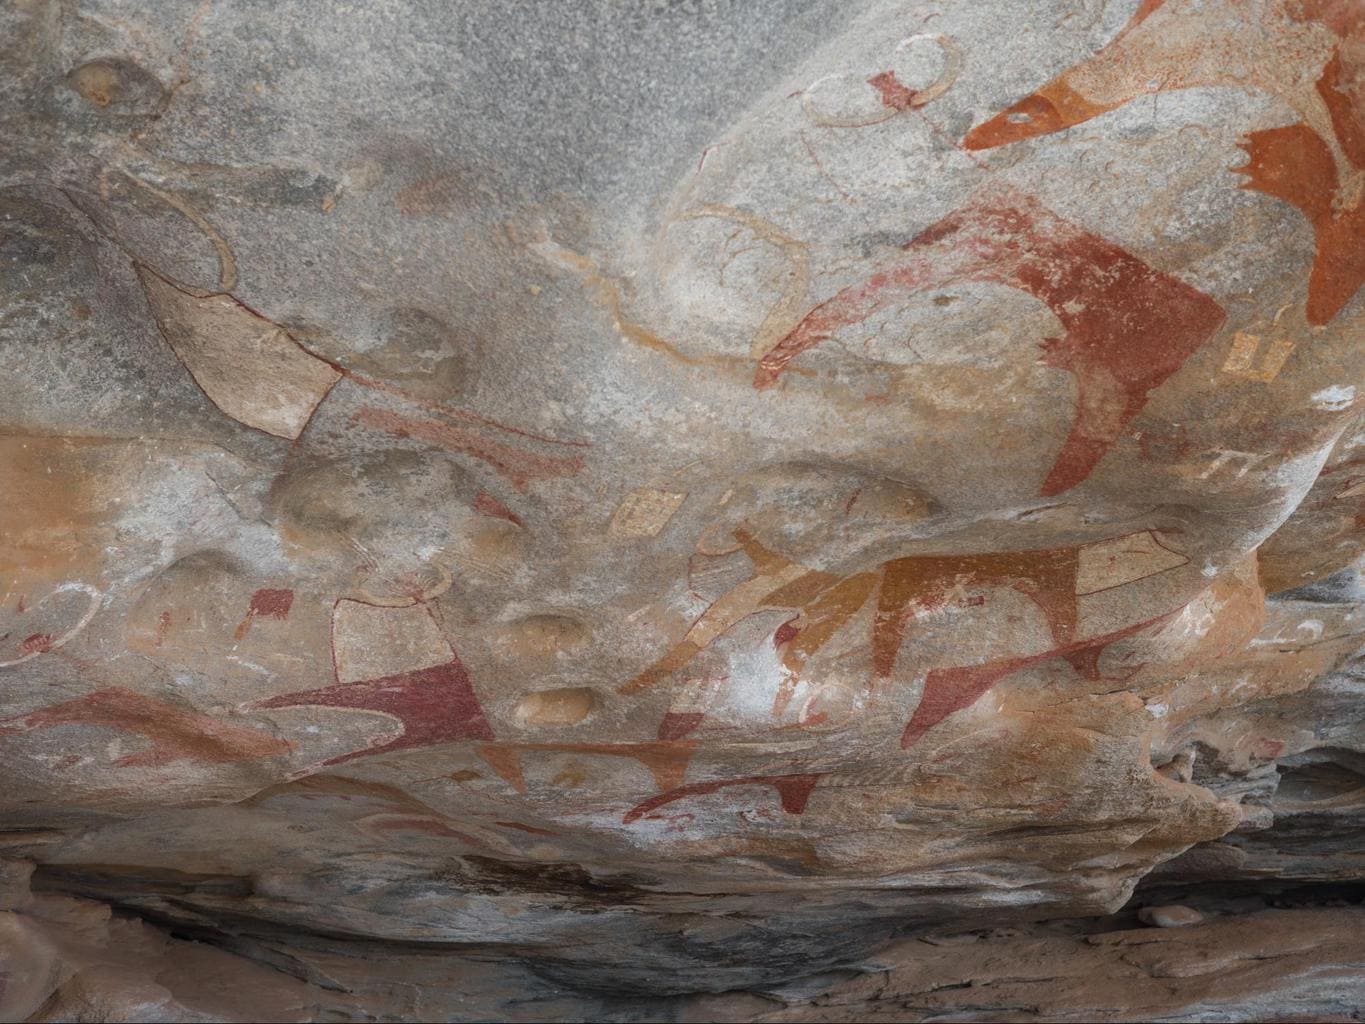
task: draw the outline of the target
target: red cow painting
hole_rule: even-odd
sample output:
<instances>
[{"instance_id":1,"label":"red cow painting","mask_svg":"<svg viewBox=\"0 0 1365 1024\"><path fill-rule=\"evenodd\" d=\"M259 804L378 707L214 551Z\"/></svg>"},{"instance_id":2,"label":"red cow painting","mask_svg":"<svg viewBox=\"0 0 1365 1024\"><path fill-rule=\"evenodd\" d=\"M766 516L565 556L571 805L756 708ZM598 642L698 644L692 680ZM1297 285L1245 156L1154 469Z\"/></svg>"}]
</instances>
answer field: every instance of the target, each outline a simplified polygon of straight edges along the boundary
<instances>
[{"instance_id":1,"label":"red cow painting","mask_svg":"<svg viewBox=\"0 0 1365 1024\"><path fill-rule=\"evenodd\" d=\"M1045 303L1059 319L1064 332L1042 344L1044 364L1068 371L1076 378L1077 394L1071 428L1040 488L1040 496L1054 496L1083 483L1146 403L1150 392L1170 378L1222 325L1226 314L1212 298L1095 234L1052 213L1032 198L1009 188L983 194L927 229L904 247L902 256L817 306L760 359L753 384L760 389L775 386L785 369L802 353L883 310L923 292L963 282L993 283L1024 291Z\"/></svg>"},{"instance_id":2,"label":"red cow painting","mask_svg":"<svg viewBox=\"0 0 1365 1024\"><path fill-rule=\"evenodd\" d=\"M1357 0L1275 0L1253 4L1235 0L1144 0L1119 35L1095 54L1063 72L1035 92L972 129L963 140L967 149L983 150L1061 132L1151 93L1213 86L1248 89L1270 94L1296 112L1301 120L1289 126L1250 132L1244 145L1249 161L1239 170L1248 177L1242 187L1284 200L1302 212L1313 226L1316 250L1308 287L1306 315L1310 325L1325 325L1335 318L1365 282L1365 65L1365 6ZM1321 68L1315 80L1304 69Z\"/></svg>"}]
</instances>

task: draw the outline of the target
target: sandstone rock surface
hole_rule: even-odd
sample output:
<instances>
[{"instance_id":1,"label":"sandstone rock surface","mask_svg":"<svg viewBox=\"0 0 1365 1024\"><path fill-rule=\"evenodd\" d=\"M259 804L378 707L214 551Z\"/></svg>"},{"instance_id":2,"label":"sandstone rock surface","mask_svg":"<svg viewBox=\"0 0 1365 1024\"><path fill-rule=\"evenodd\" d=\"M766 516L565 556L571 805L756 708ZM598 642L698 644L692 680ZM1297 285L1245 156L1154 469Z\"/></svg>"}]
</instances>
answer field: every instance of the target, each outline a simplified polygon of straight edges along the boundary
<instances>
[{"instance_id":1,"label":"sandstone rock surface","mask_svg":"<svg viewBox=\"0 0 1365 1024\"><path fill-rule=\"evenodd\" d=\"M1162 1020L1358 1019L1365 1000L1365 582L1365 8L1359 0L808 0L503 3L14 0L0 7L0 1018L18 1020ZM1135 908L1179 904L1205 918L1186 928L1141 928Z\"/></svg>"}]
</instances>

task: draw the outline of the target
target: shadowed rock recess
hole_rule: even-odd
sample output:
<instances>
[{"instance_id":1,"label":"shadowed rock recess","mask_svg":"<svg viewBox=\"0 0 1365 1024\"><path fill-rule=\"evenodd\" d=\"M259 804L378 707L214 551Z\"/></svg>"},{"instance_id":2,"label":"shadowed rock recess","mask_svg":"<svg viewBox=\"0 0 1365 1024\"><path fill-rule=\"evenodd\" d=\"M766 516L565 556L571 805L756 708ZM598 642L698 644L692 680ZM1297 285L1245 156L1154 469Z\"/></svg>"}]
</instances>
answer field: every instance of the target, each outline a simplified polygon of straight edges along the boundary
<instances>
[{"instance_id":1,"label":"shadowed rock recess","mask_svg":"<svg viewBox=\"0 0 1365 1024\"><path fill-rule=\"evenodd\" d=\"M1365 0L4 0L0 18L0 1016L6 1021L1362 1021L1365 1008Z\"/></svg>"}]
</instances>

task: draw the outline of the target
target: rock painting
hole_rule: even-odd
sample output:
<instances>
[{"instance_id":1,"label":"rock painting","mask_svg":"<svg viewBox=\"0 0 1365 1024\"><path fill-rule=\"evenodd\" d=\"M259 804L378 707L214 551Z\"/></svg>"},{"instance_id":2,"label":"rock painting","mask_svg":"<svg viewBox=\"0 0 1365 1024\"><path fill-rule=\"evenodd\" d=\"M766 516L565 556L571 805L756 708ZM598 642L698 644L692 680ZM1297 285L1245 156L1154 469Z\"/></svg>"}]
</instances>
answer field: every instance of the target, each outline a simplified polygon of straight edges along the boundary
<instances>
[{"instance_id":1,"label":"rock painting","mask_svg":"<svg viewBox=\"0 0 1365 1024\"><path fill-rule=\"evenodd\" d=\"M102 594L92 586L77 582L66 582L55 587L48 596L32 606L27 605L24 595L20 595L11 614L0 615L0 669L16 666L44 654L58 650L77 636L87 627L102 605ZM58 604L53 599L66 594L81 594L85 599L83 606L79 598L72 603L54 609L49 606ZM39 615L31 625L42 622L39 628L17 628L27 613ZM11 612L0 603L0 613ZM45 616L52 615L56 623Z\"/></svg>"},{"instance_id":2,"label":"rock painting","mask_svg":"<svg viewBox=\"0 0 1365 1024\"><path fill-rule=\"evenodd\" d=\"M1149 393L1169 378L1222 324L1226 314L1211 298L1100 237L1055 215L1035 200L1010 188L984 193L920 234L904 247L904 256L813 308L791 332L761 358L754 379L755 388L773 387L795 357L885 308L924 291L962 282L987 282L1018 289L1046 302L1066 332L1043 343L1043 363L1075 375L1077 391L1072 427L1040 489L1041 496L1055 496L1083 482L1146 403Z\"/></svg>"},{"instance_id":3,"label":"rock painting","mask_svg":"<svg viewBox=\"0 0 1365 1024\"><path fill-rule=\"evenodd\" d=\"M668 711L662 716L657 732L657 738L662 741L681 740L693 733L705 721L708 705L726 679L722 678L690 679L673 691Z\"/></svg>"},{"instance_id":4,"label":"rock painting","mask_svg":"<svg viewBox=\"0 0 1365 1024\"><path fill-rule=\"evenodd\" d=\"M402 730L393 739L327 759L321 764L330 766L377 754L469 739L491 739L493 735L473 690L466 670L456 657L448 663L373 680L288 694L254 703L253 707L262 710L297 707L317 707L361 710L389 716L397 720Z\"/></svg>"},{"instance_id":5,"label":"rock painting","mask_svg":"<svg viewBox=\"0 0 1365 1024\"><path fill-rule=\"evenodd\" d=\"M120 757L115 763L117 767L157 767L181 761L205 764L231 763L281 755L291 749L290 743L249 728L228 724L209 716L119 687L107 688L15 718L0 720L0 736L65 726L105 727L142 736L151 743L148 749Z\"/></svg>"},{"instance_id":6,"label":"rock painting","mask_svg":"<svg viewBox=\"0 0 1365 1024\"><path fill-rule=\"evenodd\" d=\"M626 538L639 538L655 536L661 532L686 499L687 494L664 491L652 488L640 488L627 494L613 516L609 528L613 535Z\"/></svg>"},{"instance_id":7,"label":"rock painting","mask_svg":"<svg viewBox=\"0 0 1365 1024\"><path fill-rule=\"evenodd\" d=\"M297 440L333 387L343 378L360 388L421 407L427 415L413 415L376 406L363 406L352 416L355 423L398 437L415 439L484 462L522 491L532 481L575 475L583 466L583 456L550 455L519 448L488 434L492 431L554 446L587 447L584 443L547 438L442 404L425 401L394 386L350 370L316 354L279 325L253 311L230 293L192 294L142 265L137 271L162 336L209 399L226 414L244 424L285 439Z\"/></svg>"},{"instance_id":8,"label":"rock painting","mask_svg":"<svg viewBox=\"0 0 1365 1024\"><path fill-rule=\"evenodd\" d=\"M1365 191L1361 188L1365 171L1365 99L1350 96L1343 84L1345 73L1339 54L1328 66L1318 83L1349 165L1349 179L1342 178L1329 145L1309 125L1301 124L1250 133L1244 146L1249 162L1239 169L1248 179L1241 187L1282 199L1303 212L1314 228L1316 252L1309 280L1306 316L1310 324L1321 326L1332 321L1365 282Z\"/></svg>"},{"instance_id":9,"label":"rock painting","mask_svg":"<svg viewBox=\"0 0 1365 1024\"><path fill-rule=\"evenodd\" d=\"M722 789L740 786L770 786L776 790L783 810L790 814L799 815L805 811L810 795L821 777L820 773L802 773L787 775L758 776L702 782L680 787L664 792L641 803L627 812L622 822L628 824L646 817L662 806L686 798L714 793Z\"/></svg>"},{"instance_id":10,"label":"rock painting","mask_svg":"<svg viewBox=\"0 0 1365 1024\"><path fill-rule=\"evenodd\" d=\"M929 672L919 709L905 733L905 746L953 711L971 705L992 686L1014 672L1054 657L1066 657L1084 674L1094 672L1100 648L1129 633L1124 631L1091 638L1076 638L1078 599L1184 566L1189 559L1168 547L1155 531L1144 531L1077 547L959 555L910 556L887 561L874 570L841 577L802 566L767 549L741 527L733 532L754 572L714 602L664 656L620 689L626 693L643 692L686 666L712 642L749 616L765 611L797 611L798 615L779 626L773 638L789 675L776 700L773 713L780 714L789 701L806 662L866 608L874 608L870 639L873 679L888 679L893 673L908 623L919 615L969 598L969 592L1004 588L1024 594L1040 609L1054 646L1039 654ZM701 724L699 714L693 719L666 720L670 735L685 735Z\"/></svg>"},{"instance_id":11,"label":"rock painting","mask_svg":"<svg viewBox=\"0 0 1365 1024\"><path fill-rule=\"evenodd\" d=\"M1099 659L1107 645L1166 622L1169 614L1097 637L1069 643L1032 655L1003 659L980 664L931 670L926 677L920 701L901 737L901 748L909 748L931 728L955 712L969 707L992 688L1012 674L1056 658L1066 659L1084 680L1100 680Z\"/></svg>"},{"instance_id":12,"label":"rock painting","mask_svg":"<svg viewBox=\"0 0 1365 1024\"><path fill-rule=\"evenodd\" d=\"M285 439L298 439L315 410L342 375L335 368L305 351L282 327L254 313L228 294L192 295L145 267L138 267L140 280L163 337L210 400L227 415L246 425Z\"/></svg>"},{"instance_id":13,"label":"rock painting","mask_svg":"<svg viewBox=\"0 0 1365 1024\"><path fill-rule=\"evenodd\" d=\"M881 71L865 79L876 105L870 107L865 99L856 109L851 105L850 86L860 76L845 72L837 72L818 79L801 92L802 107L813 125L825 128L859 128L881 123L905 111L924 106L940 97L950 89L960 75L964 62L964 55L952 39L941 34L921 33L901 40L890 54L892 62L909 56L926 43L940 52L941 69L933 81L919 88L911 88L901 81L893 68Z\"/></svg>"},{"instance_id":14,"label":"rock painting","mask_svg":"<svg viewBox=\"0 0 1365 1024\"><path fill-rule=\"evenodd\" d=\"M482 745L478 749L479 756L502 778L521 794L527 791L520 758L527 753L570 753L632 759L641 763L651 774L660 792L670 790L681 784L698 744L688 741L660 741L640 743L499 743Z\"/></svg>"},{"instance_id":15,"label":"rock painting","mask_svg":"<svg viewBox=\"0 0 1365 1024\"><path fill-rule=\"evenodd\" d=\"M485 491L480 491L475 497L472 503L472 508L479 514L487 517L501 519L520 527L525 525L522 519L497 498Z\"/></svg>"},{"instance_id":16,"label":"rock painting","mask_svg":"<svg viewBox=\"0 0 1365 1024\"><path fill-rule=\"evenodd\" d=\"M774 248L781 253L786 264L782 294L769 309L757 329L751 344L751 358L758 358L776 341L788 332L801 317L811 276L810 246L788 234L771 221L752 212L723 204L708 203L690 209L678 216L677 222L712 218L733 224L757 241Z\"/></svg>"},{"instance_id":17,"label":"rock painting","mask_svg":"<svg viewBox=\"0 0 1365 1024\"><path fill-rule=\"evenodd\" d=\"M363 832L381 835L396 831L414 831L444 838L455 838L472 846L482 848L488 846L484 841L466 831L453 828L447 816L401 788L373 781L336 774L320 774L270 786L241 802L242 806L259 806L277 798L327 799L378 803L385 810L358 819L355 824Z\"/></svg>"},{"instance_id":18,"label":"rock painting","mask_svg":"<svg viewBox=\"0 0 1365 1024\"><path fill-rule=\"evenodd\" d=\"M401 608L377 607L357 601L339 601L333 615L333 658L338 685L282 695L253 703L254 710L306 707L349 709L383 715L398 721L399 734L360 749L326 759L321 766L332 766L377 754L463 740L491 740L494 736L463 664L424 604Z\"/></svg>"},{"instance_id":19,"label":"rock painting","mask_svg":"<svg viewBox=\"0 0 1365 1024\"><path fill-rule=\"evenodd\" d=\"M485 435L479 429L426 417L419 417L367 406L355 413L354 422L380 430L394 437L414 439L483 461L519 490L525 490L531 482L575 475L583 466L583 456L566 456L545 455L519 448ZM572 442L552 442L566 445Z\"/></svg>"},{"instance_id":20,"label":"rock painting","mask_svg":"<svg viewBox=\"0 0 1365 1024\"><path fill-rule=\"evenodd\" d=\"M280 620L287 620L294 596L293 591L289 589L263 588L255 591L250 601L246 615L235 631L233 638L240 641L247 636L255 618L262 616ZM165 617L159 625L158 640L157 647L170 623L169 613L162 613Z\"/></svg>"},{"instance_id":21,"label":"rock painting","mask_svg":"<svg viewBox=\"0 0 1365 1024\"><path fill-rule=\"evenodd\" d=\"M1222 85L1265 92L1290 106L1302 120L1286 127L1250 132L1244 145L1249 161L1239 170L1249 178L1241 187L1279 198L1299 209L1314 227L1316 249L1307 298L1307 320L1315 326L1331 322L1365 282L1365 93L1360 84L1365 38L1365 13L1355 0L1278 0L1252 5L1237 1L1144 0L1124 30L1103 49L968 133L963 144L969 149L987 149L1066 130L1149 93ZM1322 68L1315 82L1303 73L1306 66Z\"/></svg>"},{"instance_id":22,"label":"rock painting","mask_svg":"<svg viewBox=\"0 0 1365 1024\"><path fill-rule=\"evenodd\" d=\"M1365 0L1026 0L349 5L244 3L0 2L5 177L0 204L0 1020L730 1020L1073 1019L1316 1019L1365 1021L1365 909L1319 905L1365 892L1365 242ZM1211 915L1201 928L1133 930L1133 900L1155 904L1162 888ZM1265 942L1298 914L1292 943Z\"/></svg>"}]
</instances>

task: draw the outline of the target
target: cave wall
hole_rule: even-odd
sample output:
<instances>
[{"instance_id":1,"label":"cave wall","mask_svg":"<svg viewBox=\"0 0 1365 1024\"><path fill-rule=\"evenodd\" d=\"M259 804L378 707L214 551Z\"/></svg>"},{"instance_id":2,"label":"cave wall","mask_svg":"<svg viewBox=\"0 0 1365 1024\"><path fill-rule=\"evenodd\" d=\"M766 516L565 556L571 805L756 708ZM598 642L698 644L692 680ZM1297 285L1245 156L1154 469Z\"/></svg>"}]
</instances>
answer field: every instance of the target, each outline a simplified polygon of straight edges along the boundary
<instances>
[{"instance_id":1,"label":"cave wall","mask_svg":"<svg viewBox=\"0 0 1365 1024\"><path fill-rule=\"evenodd\" d=\"M0 15L0 874L0 1014L7 1019L913 1019L1211 1019L1358 1012L1365 815L1365 404L1365 7L1357 0L1012 0L500 3L12 0ZM1172 903L1198 910L1191 928L1148 928L1136 910Z\"/></svg>"}]
</instances>

